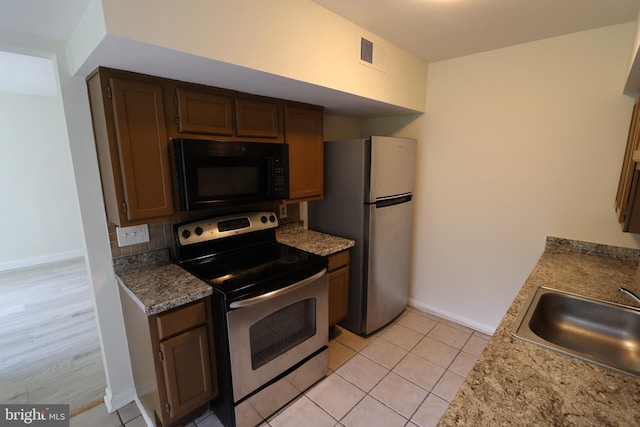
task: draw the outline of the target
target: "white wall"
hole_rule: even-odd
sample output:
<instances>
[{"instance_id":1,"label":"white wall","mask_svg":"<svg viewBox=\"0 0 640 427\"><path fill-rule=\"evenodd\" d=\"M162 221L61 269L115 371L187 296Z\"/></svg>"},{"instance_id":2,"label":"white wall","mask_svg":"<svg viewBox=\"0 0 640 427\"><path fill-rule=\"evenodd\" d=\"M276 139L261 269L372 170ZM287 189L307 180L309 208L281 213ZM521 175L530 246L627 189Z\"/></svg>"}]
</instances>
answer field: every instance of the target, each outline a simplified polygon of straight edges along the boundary
<instances>
[{"instance_id":1,"label":"white wall","mask_svg":"<svg viewBox=\"0 0 640 427\"><path fill-rule=\"evenodd\" d=\"M115 278L108 234L106 215L104 207L86 83L84 78L71 76L67 58L63 52L58 52L59 77L64 101L64 110L80 204L80 208L86 248L86 257L93 288L96 315L107 383L104 401L109 412L119 409L136 398L129 356L123 316L119 296L118 285Z\"/></svg>"},{"instance_id":2,"label":"white wall","mask_svg":"<svg viewBox=\"0 0 640 427\"><path fill-rule=\"evenodd\" d=\"M323 135L325 141L336 140L358 139L364 137L362 134L362 124L361 120L355 117L339 116L341 115L324 114L323 121Z\"/></svg>"},{"instance_id":3,"label":"white wall","mask_svg":"<svg viewBox=\"0 0 640 427\"><path fill-rule=\"evenodd\" d=\"M632 45L631 50L626 83L624 89L624 93L636 95L640 92L640 9L638 12L638 17L636 20L635 34Z\"/></svg>"},{"instance_id":4,"label":"white wall","mask_svg":"<svg viewBox=\"0 0 640 427\"><path fill-rule=\"evenodd\" d=\"M411 122L399 118L369 121L364 125L370 133L388 133L419 138L414 246L410 297L413 304L489 332L493 331L543 251L546 235L635 248L640 247L639 237L620 232L613 206L632 107L634 100L622 94L634 31L634 24L623 24L520 45L494 51L434 63L429 66L427 109L425 116Z\"/></svg>"},{"instance_id":5,"label":"white wall","mask_svg":"<svg viewBox=\"0 0 640 427\"><path fill-rule=\"evenodd\" d=\"M192 0L177 2L146 0L131 1L125 0L94 0L68 45L75 68L88 73L97 65L121 66L127 69L167 77L167 69L180 74L180 66L191 62L189 57L214 60L210 63L200 62L200 70L193 70L191 75L204 82L216 82L215 76L203 77L213 73L214 61L239 67L234 74L243 74L250 70L288 79L290 85L303 82L312 86L331 89L323 92L351 94L416 111L424 111L427 64L416 57L309 0L214 0L210 1ZM385 66L383 71L360 64L360 37L365 37L385 49ZM152 67L158 53L166 60L158 67ZM232 81L238 76L228 75L227 80ZM87 70L85 62L95 65ZM103 55L97 64L95 55ZM187 54L178 57L177 52Z\"/></svg>"},{"instance_id":6,"label":"white wall","mask_svg":"<svg viewBox=\"0 0 640 427\"><path fill-rule=\"evenodd\" d=\"M2 229L3 243L0 247L0 270L15 268L84 255L84 249L78 202L65 123L61 96L32 95L0 92L0 128L2 132L2 154L0 158L0 198L2 206Z\"/></svg>"},{"instance_id":7,"label":"white wall","mask_svg":"<svg viewBox=\"0 0 640 427\"><path fill-rule=\"evenodd\" d=\"M114 274L95 146L91 121L86 82L82 77L72 77L65 50L62 46L54 42L23 37L14 34L0 33L0 48L21 53L33 52L53 59L57 65L61 96L58 100L58 108L50 119L44 114L52 112L33 109L30 113L29 127L37 127L40 122L47 123L51 119L51 127L64 131L65 136L63 145L67 160L65 165L58 164L72 180L76 214L75 225L80 236L80 246L86 254L87 265L91 279L107 386L105 393L105 404L109 410L117 409L132 401L135 396L124 326L117 285ZM30 171L30 160L21 159L17 166ZM24 187L20 181L14 181L19 189ZM56 203L50 210L58 208ZM13 146L4 150L9 151Z\"/></svg>"}]
</instances>

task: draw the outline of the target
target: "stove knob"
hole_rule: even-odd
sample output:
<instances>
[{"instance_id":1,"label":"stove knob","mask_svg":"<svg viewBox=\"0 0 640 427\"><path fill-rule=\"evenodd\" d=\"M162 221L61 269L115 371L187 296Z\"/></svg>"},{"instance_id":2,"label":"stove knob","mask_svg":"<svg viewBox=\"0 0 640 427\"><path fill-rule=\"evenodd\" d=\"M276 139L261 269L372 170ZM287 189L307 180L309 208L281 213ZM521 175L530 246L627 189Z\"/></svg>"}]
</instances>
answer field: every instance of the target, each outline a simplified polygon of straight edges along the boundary
<instances>
[{"instance_id":1,"label":"stove knob","mask_svg":"<svg viewBox=\"0 0 640 427\"><path fill-rule=\"evenodd\" d=\"M273 215L271 215L269 219L270 221L270 222L274 223L276 221L276 217Z\"/></svg>"},{"instance_id":2,"label":"stove knob","mask_svg":"<svg viewBox=\"0 0 640 427\"><path fill-rule=\"evenodd\" d=\"M183 232L181 233L183 238L186 239L190 237L191 233L190 231L185 229L185 230L181 231Z\"/></svg>"},{"instance_id":3,"label":"stove knob","mask_svg":"<svg viewBox=\"0 0 640 427\"><path fill-rule=\"evenodd\" d=\"M202 235L203 231L203 229L199 226L195 228L195 234L199 236Z\"/></svg>"},{"instance_id":4,"label":"stove knob","mask_svg":"<svg viewBox=\"0 0 640 427\"><path fill-rule=\"evenodd\" d=\"M266 221L268 221L266 216L262 216L261 219L260 219L263 224L266 223L268 222Z\"/></svg>"}]
</instances>

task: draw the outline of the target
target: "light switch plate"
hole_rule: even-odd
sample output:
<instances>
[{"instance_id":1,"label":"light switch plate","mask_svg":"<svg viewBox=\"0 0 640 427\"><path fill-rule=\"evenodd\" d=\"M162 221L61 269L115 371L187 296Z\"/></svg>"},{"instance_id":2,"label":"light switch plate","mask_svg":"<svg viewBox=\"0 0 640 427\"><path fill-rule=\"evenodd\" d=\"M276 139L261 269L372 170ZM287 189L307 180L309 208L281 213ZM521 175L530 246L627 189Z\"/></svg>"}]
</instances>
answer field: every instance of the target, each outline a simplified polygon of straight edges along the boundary
<instances>
[{"instance_id":1,"label":"light switch plate","mask_svg":"<svg viewBox=\"0 0 640 427\"><path fill-rule=\"evenodd\" d=\"M120 247L149 242L149 236L148 227L147 223L142 225L125 227L116 227L116 230L118 246Z\"/></svg>"}]
</instances>

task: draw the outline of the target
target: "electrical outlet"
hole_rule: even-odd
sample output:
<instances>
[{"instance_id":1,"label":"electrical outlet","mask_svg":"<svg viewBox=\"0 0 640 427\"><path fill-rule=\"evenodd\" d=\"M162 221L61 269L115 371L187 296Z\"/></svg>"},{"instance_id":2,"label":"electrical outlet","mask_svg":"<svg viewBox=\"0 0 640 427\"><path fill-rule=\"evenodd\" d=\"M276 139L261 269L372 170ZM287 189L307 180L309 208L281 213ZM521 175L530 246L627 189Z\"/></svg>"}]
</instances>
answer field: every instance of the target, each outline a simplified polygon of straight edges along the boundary
<instances>
[{"instance_id":1,"label":"electrical outlet","mask_svg":"<svg viewBox=\"0 0 640 427\"><path fill-rule=\"evenodd\" d=\"M116 231L117 237L118 247L120 247L149 242L149 236L148 227L147 223L142 225L125 227L116 227Z\"/></svg>"},{"instance_id":2,"label":"electrical outlet","mask_svg":"<svg viewBox=\"0 0 640 427\"><path fill-rule=\"evenodd\" d=\"M287 205L283 204L280 204L279 207L279 217L280 219L288 217L287 216Z\"/></svg>"}]
</instances>

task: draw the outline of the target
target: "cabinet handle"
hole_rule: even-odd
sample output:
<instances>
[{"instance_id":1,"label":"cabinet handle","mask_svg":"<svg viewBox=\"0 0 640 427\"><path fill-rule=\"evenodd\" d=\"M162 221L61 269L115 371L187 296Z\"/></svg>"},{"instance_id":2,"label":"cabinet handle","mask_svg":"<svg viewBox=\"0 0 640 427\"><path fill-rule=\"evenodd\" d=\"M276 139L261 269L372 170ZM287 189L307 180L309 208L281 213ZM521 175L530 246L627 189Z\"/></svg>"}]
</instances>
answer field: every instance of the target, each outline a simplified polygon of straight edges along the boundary
<instances>
[{"instance_id":1,"label":"cabinet handle","mask_svg":"<svg viewBox=\"0 0 640 427\"><path fill-rule=\"evenodd\" d=\"M165 409L167 413L170 413L170 405L169 403L165 403Z\"/></svg>"}]
</instances>

